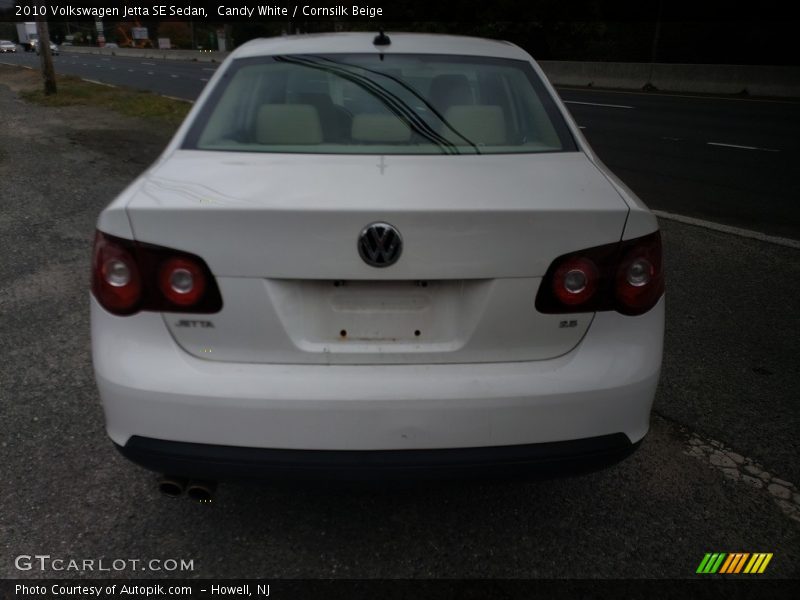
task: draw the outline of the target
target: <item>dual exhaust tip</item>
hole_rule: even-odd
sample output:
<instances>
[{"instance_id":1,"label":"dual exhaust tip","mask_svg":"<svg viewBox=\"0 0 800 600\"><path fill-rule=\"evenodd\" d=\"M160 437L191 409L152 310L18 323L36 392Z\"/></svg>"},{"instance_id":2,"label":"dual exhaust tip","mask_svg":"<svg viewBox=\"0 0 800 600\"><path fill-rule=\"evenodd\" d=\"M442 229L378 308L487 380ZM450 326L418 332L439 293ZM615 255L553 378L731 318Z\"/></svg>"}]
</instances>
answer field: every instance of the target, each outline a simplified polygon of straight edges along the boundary
<instances>
[{"instance_id":1,"label":"dual exhaust tip","mask_svg":"<svg viewBox=\"0 0 800 600\"><path fill-rule=\"evenodd\" d=\"M174 498L179 497L185 493L190 499L200 503L212 503L217 486L216 482L200 480L188 480L183 478L165 475L161 477L158 483L158 489L163 495Z\"/></svg>"}]
</instances>

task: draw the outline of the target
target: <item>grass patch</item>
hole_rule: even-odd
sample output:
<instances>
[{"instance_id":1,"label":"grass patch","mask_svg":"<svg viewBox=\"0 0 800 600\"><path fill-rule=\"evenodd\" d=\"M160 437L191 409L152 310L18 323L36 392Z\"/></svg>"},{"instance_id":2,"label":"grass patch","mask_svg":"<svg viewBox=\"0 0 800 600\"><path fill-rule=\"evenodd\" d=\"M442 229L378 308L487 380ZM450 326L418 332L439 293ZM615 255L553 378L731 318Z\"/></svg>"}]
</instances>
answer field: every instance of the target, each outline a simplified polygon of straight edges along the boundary
<instances>
[{"instance_id":1,"label":"grass patch","mask_svg":"<svg viewBox=\"0 0 800 600\"><path fill-rule=\"evenodd\" d=\"M182 122L191 107L191 103L170 99L150 92L118 87L111 87L84 81L79 78L70 76L60 76L57 81L58 94L48 96L40 89L19 90L20 96L30 102L46 106L90 106L107 108L126 116L158 120L176 126Z\"/></svg>"}]
</instances>

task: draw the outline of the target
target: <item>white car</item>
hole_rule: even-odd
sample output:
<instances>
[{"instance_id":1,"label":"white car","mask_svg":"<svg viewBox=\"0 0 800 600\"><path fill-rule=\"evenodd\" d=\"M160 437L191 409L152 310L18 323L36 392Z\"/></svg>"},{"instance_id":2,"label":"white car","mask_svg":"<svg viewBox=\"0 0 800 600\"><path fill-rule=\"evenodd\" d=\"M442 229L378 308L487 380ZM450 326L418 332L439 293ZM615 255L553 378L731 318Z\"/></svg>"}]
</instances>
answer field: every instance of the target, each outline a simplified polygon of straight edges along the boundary
<instances>
[{"instance_id":1,"label":"white car","mask_svg":"<svg viewBox=\"0 0 800 600\"><path fill-rule=\"evenodd\" d=\"M0 40L0 53L6 53L10 52L15 54L17 50L17 45L9 40Z\"/></svg>"},{"instance_id":2,"label":"white car","mask_svg":"<svg viewBox=\"0 0 800 600\"><path fill-rule=\"evenodd\" d=\"M60 54L60 50L58 46L54 43L52 42L51 41L49 45L51 54L57 56ZM40 53L40 49L37 42L37 44L34 44L35 49L38 56Z\"/></svg>"},{"instance_id":3,"label":"white car","mask_svg":"<svg viewBox=\"0 0 800 600\"><path fill-rule=\"evenodd\" d=\"M185 478L217 479L310 474L334 477L473 468L614 461L630 452L646 434L661 365L664 311L661 245L656 218L597 158L537 64L523 49L506 42L439 35L346 33L261 39L239 47L221 66L160 158L100 214L94 249L91 318L94 368L110 437L127 458L171 477L161 489L178 494Z\"/></svg>"}]
</instances>

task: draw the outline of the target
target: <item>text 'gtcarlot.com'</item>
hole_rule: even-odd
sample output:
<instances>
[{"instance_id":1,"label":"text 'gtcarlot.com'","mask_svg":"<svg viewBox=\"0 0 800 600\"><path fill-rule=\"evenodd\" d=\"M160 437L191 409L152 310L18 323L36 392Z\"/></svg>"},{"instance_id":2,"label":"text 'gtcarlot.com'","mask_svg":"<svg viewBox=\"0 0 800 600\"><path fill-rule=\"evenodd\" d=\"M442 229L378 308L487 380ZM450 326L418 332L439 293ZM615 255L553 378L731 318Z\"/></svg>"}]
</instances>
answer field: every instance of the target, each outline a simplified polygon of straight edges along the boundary
<instances>
[{"instance_id":1,"label":"text 'gtcarlot.com'","mask_svg":"<svg viewBox=\"0 0 800 600\"><path fill-rule=\"evenodd\" d=\"M100 572L121 571L166 571L170 572L194 570L194 560L178 559L154 559L120 558L113 559L103 558L82 559L66 558L54 558L49 555L20 555L15 558L15 568L21 571L96 571Z\"/></svg>"}]
</instances>

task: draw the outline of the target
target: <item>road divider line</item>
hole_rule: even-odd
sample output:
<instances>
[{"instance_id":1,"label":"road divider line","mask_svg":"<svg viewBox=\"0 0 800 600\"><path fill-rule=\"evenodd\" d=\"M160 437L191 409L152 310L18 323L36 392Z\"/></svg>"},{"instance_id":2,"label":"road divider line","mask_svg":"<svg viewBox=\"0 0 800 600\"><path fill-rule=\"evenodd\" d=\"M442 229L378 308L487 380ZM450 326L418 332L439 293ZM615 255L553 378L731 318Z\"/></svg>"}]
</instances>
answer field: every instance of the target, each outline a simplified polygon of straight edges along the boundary
<instances>
[{"instance_id":1,"label":"road divider line","mask_svg":"<svg viewBox=\"0 0 800 600\"><path fill-rule=\"evenodd\" d=\"M186 103L193 104L196 102L193 100L191 100L168 95L164 95L162 94L161 96L168 99L176 101L184 102Z\"/></svg>"},{"instance_id":2,"label":"road divider line","mask_svg":"<svg viewBox=\"0 0 800 600\"><path fill-rule=\"evenodd\" d=\"M204 71L209 71L213 72L216 71L216 68L205 68L201 69Z\"/></svg>"},{"instance_id":3,"label":"road divider line","mask_svg":"<svg viewBox=\"0 0 800 600\"><path fill-rule=\"evenodd\" d=\"M569 104L573 104L594 106L616 108L628 109L632 109L636 107L626 105L608 104L602 103L586 102L566 100L563 100L564 103Z\"/></svg>"},{"instance_id":4,"label":"road divider line","mask_svg":"<svg viewBox=\"0 0 800 600\"><path fill-rule=\"evenodd\" d=\"M117 86L112 84L106 83L96 80L84 78L81 78L82 80L83 81L103 86L112 88L116 88Z\"/></svg>"},{"instance_id":5,"label":"road divider line","mask_svg":"<svg viewBox=\"0 0 800 600\"><path fill-rule=\"evenodd\" d=\"M717 231L724 233L752 239L773 244L796 249L800 249L800 240L769 235L761 232L731 226L687 216L675 214L659 210L651 211L658 217L663 219L670 220Z\"/></svg>"},{"instance_id":6,"label":"road divider line","mask_svg":"<svg viewBox=\"0 0 800 600\"><path fill-rule=\"evenodd\" d=\"M732 148L736 149L753 150L771 152L780 152L780 150L776 149L758 147L725 143L713 142L707 142L707 145Z\"/></svg>"},{"instance_id":7,"label":"road divider line","mask_svg":"<svg viewBox=\"0 0 800 600\"><path fill-rule=\"evenodd\" d=\"M142 62L139 64L146 65L155 66L156 63L148 62Z\"/></svg>"}]
</instances>

